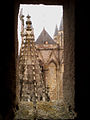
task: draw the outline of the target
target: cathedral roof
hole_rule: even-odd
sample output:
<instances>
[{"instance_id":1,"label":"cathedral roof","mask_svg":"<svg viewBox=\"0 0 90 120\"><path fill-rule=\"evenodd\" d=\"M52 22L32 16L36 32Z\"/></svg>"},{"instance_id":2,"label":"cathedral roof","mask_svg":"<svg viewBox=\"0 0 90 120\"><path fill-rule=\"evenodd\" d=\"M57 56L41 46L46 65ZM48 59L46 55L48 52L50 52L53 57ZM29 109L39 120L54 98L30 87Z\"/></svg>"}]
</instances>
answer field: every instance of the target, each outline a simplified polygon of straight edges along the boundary
<instances>
[{"instance_id":1,"label":"cathedral roof","mask_svg":"<svg viewBox=\"0 0 90 120\"><path fill-rule=\"evenodd\" d=\"M62 17L59 29L59 31L62 31L63 29L63 17Z\"/></svg>"},{"instance_id":2,"label":"cathedral roof","mask_svg":"<svg viewBox=\"0 0 90 120\"><path fill-rule=\"evenodd\" d=\"M58 28L56 24L56 26L54 35L55 37L58 33Z\"/></svg>"},{"instance_id":3,"label":"cathedral roof","mask_svg":"<svg viewBox=\"0 0 90 120\"><path fill-rule=\"evenodd\" d=\"M41 33L36 41L37 44L45 44L43 43L48 42L48 44L55 44L55 43L51 37L50 36L45 29L44 27Z\"/></svg>"}]
</instances>

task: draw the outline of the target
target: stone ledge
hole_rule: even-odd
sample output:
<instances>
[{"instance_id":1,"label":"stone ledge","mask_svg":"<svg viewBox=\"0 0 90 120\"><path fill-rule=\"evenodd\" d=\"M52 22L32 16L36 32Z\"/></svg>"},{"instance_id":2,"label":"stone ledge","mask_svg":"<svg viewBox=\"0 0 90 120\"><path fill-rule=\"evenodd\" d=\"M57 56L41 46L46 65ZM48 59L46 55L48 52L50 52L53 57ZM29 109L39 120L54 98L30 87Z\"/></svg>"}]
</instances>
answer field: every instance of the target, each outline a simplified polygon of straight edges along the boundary
<instances>
[{"instance_id":1,"label":"stone ledge","mask_svg":"<svg viewBox=\"0 0 90 120\"><path fill-rule=\"evenodd\" d=\"M64 104L62 103L64 102L38 102L37 105L37 111L36 115L38 120L40 119L43 120L41 119L45 120L43 119L51 120L55 120L60 119L58 120L63 119L74 119L75 115L76 114L72 112L74 111L68 111L68 107L67 109ZM33 108L33 103L31 102L22 102L20 103L19 104L19 109L20 110L16 111L14 120L32 120L34 119Z\"/></svg>"}]
</instances>

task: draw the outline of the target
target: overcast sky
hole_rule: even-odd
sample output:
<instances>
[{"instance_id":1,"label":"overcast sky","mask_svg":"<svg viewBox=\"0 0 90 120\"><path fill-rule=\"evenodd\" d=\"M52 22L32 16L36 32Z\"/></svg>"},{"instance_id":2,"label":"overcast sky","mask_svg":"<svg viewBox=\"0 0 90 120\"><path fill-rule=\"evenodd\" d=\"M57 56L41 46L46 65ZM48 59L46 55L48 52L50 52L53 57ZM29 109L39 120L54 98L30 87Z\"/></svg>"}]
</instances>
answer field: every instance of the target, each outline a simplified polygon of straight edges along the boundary
<instances>
[{"instance_id":1,"label":"overcast sky","mask_svg":"<svg viewBox=\"0 0 90 120\"><path fill-rule=\"evenodd\" d=\"M63 14L63 7L61 6L53 5L55 6L51 5L28 5L24 4L22 5L21 3L19 10L19 15L20 13L21 8L23 8L23 15L25 16L24 18L26 22L26 16L29 14L31 17L32 24L34 29L35 40L37 39L43 29L44 26L46 30L53 39L53 36L55 31L56 23L59 29L61 19ZM20 32L21 30L21 22L19 16L18 17L18 33L19 45L19 49L21 45L20 46L21 42Z\"/></svg>"}]
</instances>

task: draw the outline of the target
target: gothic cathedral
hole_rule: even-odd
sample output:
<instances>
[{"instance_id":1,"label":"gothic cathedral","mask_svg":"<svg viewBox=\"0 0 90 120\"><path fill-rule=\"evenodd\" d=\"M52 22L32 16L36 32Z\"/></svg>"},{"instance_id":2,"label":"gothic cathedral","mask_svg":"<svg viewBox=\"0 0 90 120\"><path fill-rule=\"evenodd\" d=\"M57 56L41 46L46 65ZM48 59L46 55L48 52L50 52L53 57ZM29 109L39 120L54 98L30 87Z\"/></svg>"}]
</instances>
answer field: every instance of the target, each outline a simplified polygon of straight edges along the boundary
<instances>
[{"instance_id":1,"label":"gothic cathedral","mask_svg":"<svg viewBox=\"0 0 90 120\"><path fill-rule=\"evenodd\" d=\"M37 40L35 42L34 33L34 32L31 20L29 15L27 16L26 27L25 29L24 26L24 21L23 16L24 18L23 14L20 19L21 19L22 24L21 31L21 35L22 41L20 50L19 61L19 79L20 83L19 88L19 93L20 101L34 101L35 99L38 101L58 101L61 99L63 99L63 82L64 64L64 46L63 27L63 18L62 18L59 30L58 29L56 25L55 33L53 39L50 36L44 27L43 29Z\"/></svg>"}]
</instances>

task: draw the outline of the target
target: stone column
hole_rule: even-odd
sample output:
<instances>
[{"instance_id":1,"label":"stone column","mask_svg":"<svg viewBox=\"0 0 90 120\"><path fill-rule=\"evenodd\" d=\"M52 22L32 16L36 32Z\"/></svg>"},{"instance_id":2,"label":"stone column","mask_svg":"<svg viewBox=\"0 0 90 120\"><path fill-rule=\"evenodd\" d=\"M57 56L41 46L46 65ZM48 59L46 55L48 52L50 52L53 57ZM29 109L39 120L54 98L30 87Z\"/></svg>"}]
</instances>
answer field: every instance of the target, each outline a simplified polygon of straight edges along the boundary
<instances>
[{"instance_id":1,"label":"stone column","mask_svg":"<svg viewBox=\"0 0 90 120\"><path fill-rule=\"evenodd\" d=\"M47 78L47 73L48 75L47 71L48 73L48 68L45 64L43 68L44 72L44 80L45 84L44 82L45 86L45 90L44 93L45 93L43 97L43 101L47 101L46 94L45 96L46 92L48 95L47 91L48 85L47 81L48 83Z\"/></svg>"},{"instance_id":2,"label":"stone column","mask_svg":"<svg viewBox=\"0 0 90 120\"><path fill-rule=\"evenodd\" d=\"M63 99L63 75L62 66L60 67L58 66L56 70L56 75L57 79L56 77L57 81L57 101L61 101L59 100Z\"/></svg>"}]
</instances>

